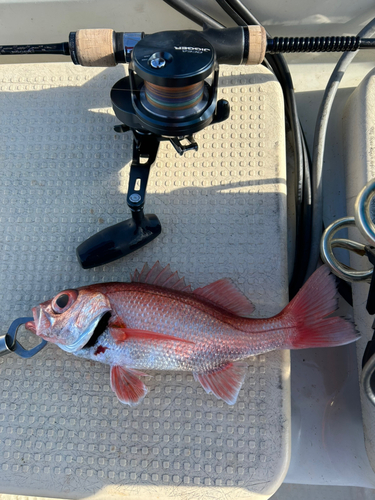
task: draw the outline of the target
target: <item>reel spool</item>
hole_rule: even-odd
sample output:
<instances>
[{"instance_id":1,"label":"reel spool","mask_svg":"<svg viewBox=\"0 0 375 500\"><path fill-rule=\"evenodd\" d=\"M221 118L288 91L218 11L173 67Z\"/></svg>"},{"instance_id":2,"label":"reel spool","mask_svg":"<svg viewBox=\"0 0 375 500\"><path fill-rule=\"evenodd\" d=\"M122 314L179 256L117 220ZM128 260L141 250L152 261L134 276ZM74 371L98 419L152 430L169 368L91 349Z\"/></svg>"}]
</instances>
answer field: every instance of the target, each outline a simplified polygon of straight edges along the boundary
<instances>
[{"instance_id":1,"label":"reel spool","mask_svg":"<svg viewBox=\"0 0 375 500\"><path fill-rule=\"evenodd\" d=\"M144 38L134 47L131 61L129 65L129 76L116 83L111 92L112 104L116 115L123 124L129 128L152 133L162 138L180 138L190 136L206 127L214 121L221 121L229 117L229 105L222 102L219 106L219 115L216 111L217 105L218 65L214 48L208 40L195 32L172 32L152 34ZM211 85L205 79L212 75Z\"/></svg>"}]
</instances>

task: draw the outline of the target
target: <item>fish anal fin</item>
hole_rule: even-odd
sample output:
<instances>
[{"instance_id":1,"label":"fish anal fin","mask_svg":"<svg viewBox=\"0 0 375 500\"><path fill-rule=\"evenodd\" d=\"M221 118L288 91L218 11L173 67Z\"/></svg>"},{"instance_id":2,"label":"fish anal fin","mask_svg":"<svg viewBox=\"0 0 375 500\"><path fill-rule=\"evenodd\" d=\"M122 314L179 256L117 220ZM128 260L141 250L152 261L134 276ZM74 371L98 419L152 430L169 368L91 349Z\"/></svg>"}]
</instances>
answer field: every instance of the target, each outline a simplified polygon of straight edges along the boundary
<instances>
[{"instance_id":1,"label":"fish anal fin","mask_svg":"<svg viewBox=\"0 0 375 500\"><path fill-rule=\"evenodd\" d=\"M229 405L233 405L236 403L238 395L246 375L248 365L243 362L235 362L233 363L228 363L211 371L202 373L193 373L195 380L200 382L202 386L207 393L212 393L219 399L221 399Z\"/></svg>"},{"instance_id":2,"label":"fish anal fin","mask_svg":"<svg viewBox=\"0 0 375 500\"><path fill-rule=\"evenodd\" d=\"M128 405L133 406L137 405L144 398L148 391L147 387L145 385L138 377L146 375L133 369L120 366L111 366L110 377L110 382L111 388L121 402Z\"/></svg>"},{"instance_id":3,"label":"fish anal fin","mask_svg":"<svg viewBox=\"0 0 375 500\"><path fill-rule=\"evenodd\" d=\"M122 328L110 327L109 329L111 335L117 344L118 344L130 339L148 340L167 341L172 341L190 344L194 344L194 342L189 340L169 335L162 334L150 331L138 329Z\"/></svg>"},{"instance_id":4,"label":"fish anal fin","mask_svg":"<svg viewBox=\"0 0 375 500\"><path fill-rule=\"evenodd\" d=\"M231 313L241 317L249 317L254 310L254 306L245 295L235 287L235 285L228 279L224 278L217 281L202 288L199 288L193 291L194 294L211 302Z\"/></svg>"}]
</instances>

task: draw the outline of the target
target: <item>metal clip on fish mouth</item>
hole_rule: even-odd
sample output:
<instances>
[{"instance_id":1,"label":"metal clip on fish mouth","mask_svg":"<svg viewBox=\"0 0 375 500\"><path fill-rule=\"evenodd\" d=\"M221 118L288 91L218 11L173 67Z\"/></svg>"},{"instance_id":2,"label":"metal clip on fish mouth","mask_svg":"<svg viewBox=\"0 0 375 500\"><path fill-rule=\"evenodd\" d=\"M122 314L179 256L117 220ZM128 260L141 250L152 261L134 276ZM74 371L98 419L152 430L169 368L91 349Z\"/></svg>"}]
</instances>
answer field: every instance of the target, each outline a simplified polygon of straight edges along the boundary
<instances>
[{"instance_id":1,"label":"metal clip on fish mouth","mask_svg":"<svg viewBox=\"0 0 375 500\"><path fill-rule=\"evenodd\" d=\"M356 253L362 256L367 256L368 252L366 245L361 243L344 238L333 239L336 232L344 228L355 226L371 246L375 246L375 226L371 219L370 208L371 201L375 196L375 179L371 179L366 185L359 194L356 200L354 209L355 213L355 217L346 217L339 219L331 224L324 232L321 240L321 244L320 248L322 260L329 266L334 274L345 281L352 282L357 282L362 281L371 282L373 271L373 266L363 271L358 271L338 261L333 252L333 248L340 247Z\"/></svg>"},{"instance_id":2,"label":"metal clip on fish mouth","mask_svg":"<svg viewBox=\"0 0 375 500\"><path fill-rule=\"evenodd\" d=\"M21 317L13 321L8 331L5 335L0 335L0 356L3 356L7 354L14 353L23 358L27 359L32 357L43 349L46 345L47 341L43 340L35 347L29 350L25 349L16 339L18 328L29 321L33 321L33 317Z\"/></svg>"}]
</instances>

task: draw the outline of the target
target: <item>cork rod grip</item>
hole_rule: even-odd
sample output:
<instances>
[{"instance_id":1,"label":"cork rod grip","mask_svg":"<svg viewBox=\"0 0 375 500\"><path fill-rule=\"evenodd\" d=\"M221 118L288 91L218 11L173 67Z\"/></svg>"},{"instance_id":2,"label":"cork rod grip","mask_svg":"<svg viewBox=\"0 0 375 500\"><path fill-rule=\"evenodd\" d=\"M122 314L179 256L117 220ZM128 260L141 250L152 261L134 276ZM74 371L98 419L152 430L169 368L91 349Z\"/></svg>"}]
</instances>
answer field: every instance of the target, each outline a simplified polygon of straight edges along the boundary
<instances>
[{"instance_id":1,"label":"cork rod grip","mask_svg":"<svg viewBox=\"0 0 375 500\"><path fill-rule=\"evenodd\" d=\"M107 67L116 66L114 43L114 31L111 29L80 29L75 34L76 55L79 64L83 66Z\"/></svg>"},{"instance_id":2,"label":"cork rod grip","mask_svg":"<svg viewBox=\"0 0 375 500\"><path fill-rule=\"evenodd\" d=\"M247 61L245 64L250 65L254 65L261 64L263 61L266 53L267 43L267 37L265 29L261 26L247 26L248 31L249 35L249 49Z\"/></svg>"}]
</instances>

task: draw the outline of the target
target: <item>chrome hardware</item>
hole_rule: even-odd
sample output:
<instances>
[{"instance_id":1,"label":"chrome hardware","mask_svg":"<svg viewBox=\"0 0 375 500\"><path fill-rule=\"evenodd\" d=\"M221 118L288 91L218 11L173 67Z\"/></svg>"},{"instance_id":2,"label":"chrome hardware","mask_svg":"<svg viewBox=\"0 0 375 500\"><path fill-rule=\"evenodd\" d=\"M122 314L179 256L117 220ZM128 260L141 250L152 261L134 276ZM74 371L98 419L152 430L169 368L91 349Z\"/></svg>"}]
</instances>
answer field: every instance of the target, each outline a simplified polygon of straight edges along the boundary
<instances>
[{"instance_id":1,"label":"chrome hardware","mask_svg":"<svg viewBox=\"0 0 375 500\"><path fill-rule=\"evenodd\" d=\"M375 179L371 179L366 185L359 194L355 203L355 216L341 218L331 224L324 232L321 241L320 247L322 260L329 266L334 274L345 281L352 282L364 281L371 282L373 271L373 266L364 271L357 271L346 265L339 262L333 252L333 248L338 247L352 251L362 256L366 255L365 245L345 238L333 239L335 233L341 229L353 226L357 227L360 232L370 245L375 246L375 226L371 219L370 212L370 206L372 198L375 197Z\"/></svg>"},{"instance_id":2,"label":"chrome hardware","mask_svg":"<svg viewBox=\"0 0 375 500\"><path fill-rule=\"evenodd\" d=\"M29 321L33 321L33 317L22 317L13 321L8 331L5 335L0 335L0 356L3 356L7 354L14 353L23 358L30 358L37 354L40 350L44 348L48 341L43 340L35 347L29 350L25 349L16 339L18 328Z\"/></svg>"}]
</instances>

